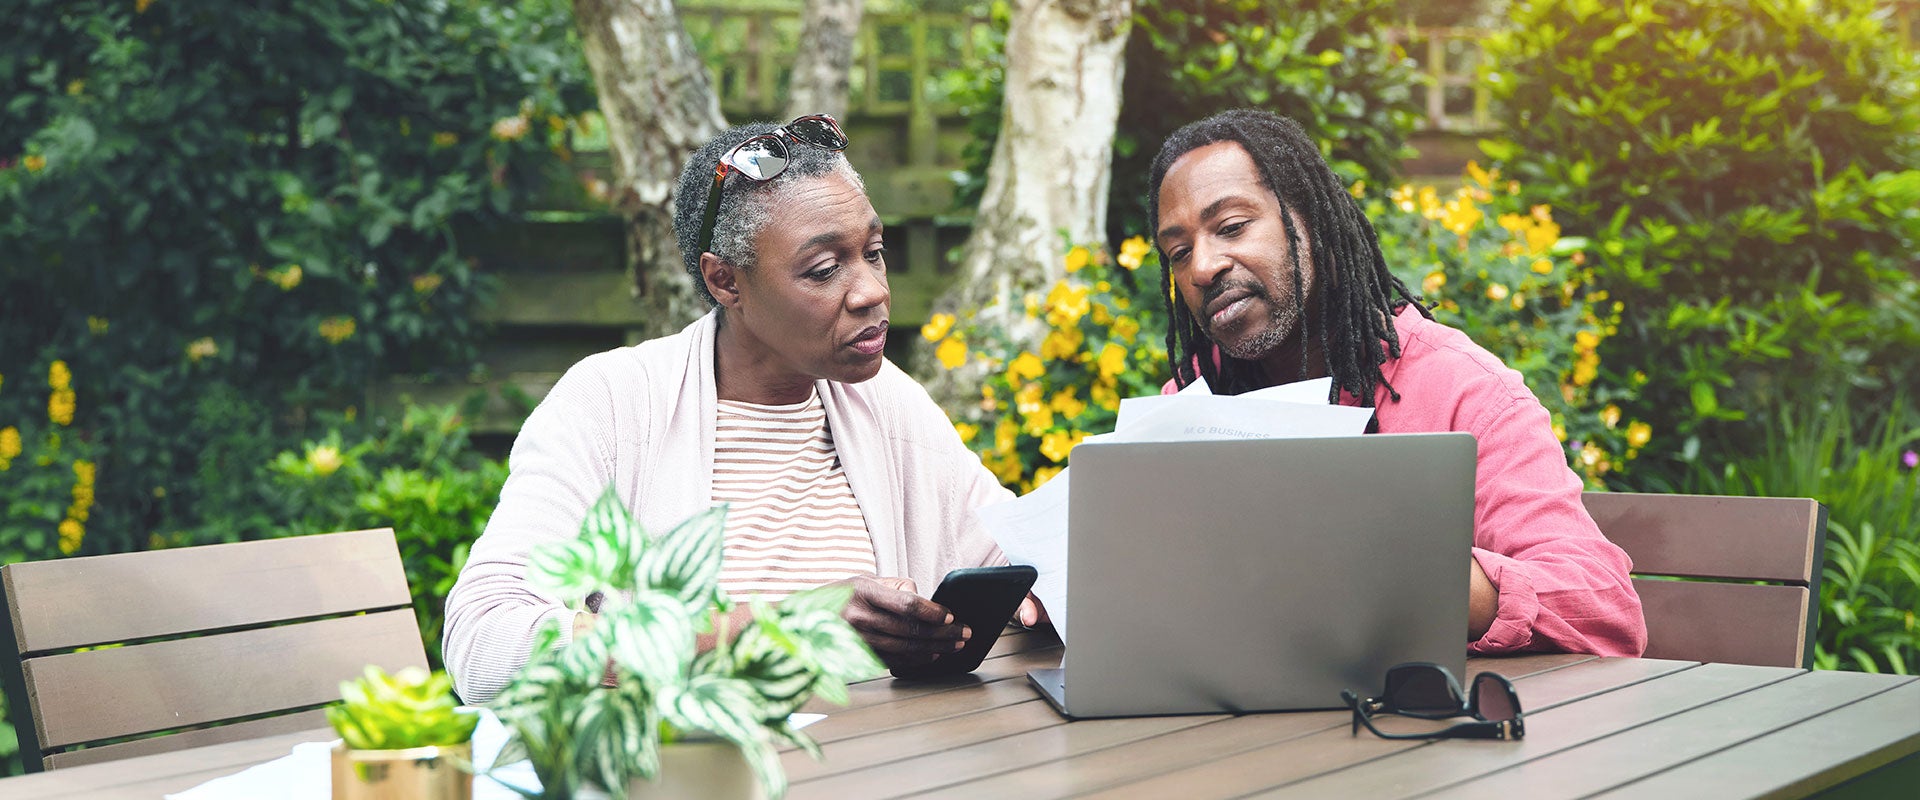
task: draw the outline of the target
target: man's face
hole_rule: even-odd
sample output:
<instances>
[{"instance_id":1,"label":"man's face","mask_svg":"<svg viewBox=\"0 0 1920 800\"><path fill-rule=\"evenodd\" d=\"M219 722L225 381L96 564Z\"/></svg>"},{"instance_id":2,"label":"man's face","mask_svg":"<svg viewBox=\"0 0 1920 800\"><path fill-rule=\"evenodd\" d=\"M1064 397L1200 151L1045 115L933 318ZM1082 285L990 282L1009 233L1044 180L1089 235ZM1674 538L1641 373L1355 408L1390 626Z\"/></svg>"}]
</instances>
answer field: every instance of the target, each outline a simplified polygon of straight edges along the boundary
<instances>
[{"instance_id":1,"label":"man's face","mask_svg":"<svg viewBox=\"0 0 1920 800\"><path fill-rule=\"evenodd\" d=\"M1178 294L1210 339L1232 358L1255 360L1271 355L1298 332L1305 297L1296 297L1292 266L1282 215L1289 213L1302 245L1300 256L1303 289L1310 296L1314 279L1304 222L1298 214L1283 210L1276 195L1261 183L1257 168L1247 151L1238 142L1221 142L1194 149L1173 162L1162 182L1158 199L1160 214L1157 242L1168 261Z\"/></svg>"}]
</instances>

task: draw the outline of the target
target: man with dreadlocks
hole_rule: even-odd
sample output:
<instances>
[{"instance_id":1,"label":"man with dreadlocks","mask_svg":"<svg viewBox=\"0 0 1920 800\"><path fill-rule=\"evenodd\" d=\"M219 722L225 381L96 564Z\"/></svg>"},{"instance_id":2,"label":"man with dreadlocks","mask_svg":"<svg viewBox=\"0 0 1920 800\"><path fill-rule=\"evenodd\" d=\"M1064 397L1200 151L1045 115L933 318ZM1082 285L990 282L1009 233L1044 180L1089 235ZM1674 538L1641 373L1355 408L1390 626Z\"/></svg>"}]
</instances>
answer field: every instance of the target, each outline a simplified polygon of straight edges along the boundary
<instances>
[{"instance_id":1,"label":"man with dreadlocks","mask_svg":"<svg viewBox=\"0 0 1920 800\"><path fill-rule=\"evenodd\" d=\"M1263 112L1238 109L1183 127L1167 140L1150 168L1149 213L1171 294L1168 349L1176 366L1169 393L1203 378L1215 394L1235 394L1292 381L1332 376L1331 402L1377 409L1369 430L1390 433L1466 431L1478 440L1474 544L1470 564L1470 651L1487 655L1537 649L1638 656L1646 645L1645 625L1624 552L1604 538L1580 502L1581 482L1568 467L1545 410L1515 371L1460 332L1438 323L1387 268L1372 227L1310 138L1293 121Z\"/></svg>"}]
</instances>

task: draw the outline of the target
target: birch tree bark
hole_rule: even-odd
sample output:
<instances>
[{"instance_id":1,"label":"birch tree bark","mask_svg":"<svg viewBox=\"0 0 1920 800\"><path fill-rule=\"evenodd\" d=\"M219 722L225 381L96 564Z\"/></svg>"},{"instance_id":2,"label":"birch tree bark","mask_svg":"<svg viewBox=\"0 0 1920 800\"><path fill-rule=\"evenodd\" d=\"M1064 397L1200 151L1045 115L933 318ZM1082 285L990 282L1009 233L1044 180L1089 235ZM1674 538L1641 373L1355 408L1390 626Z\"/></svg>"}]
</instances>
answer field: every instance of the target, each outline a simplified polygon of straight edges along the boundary
<instances>
[{"instance_id":1,"label":"birch tree bark","mask_svg":"<svg viewBox=\"0 0 1920 800\"><path fill-rule=\"evenodd\" d=\"M726 126L708 73L669 0L574 0L575 19L595 82L615 164L614 207L625 219L628 266L634 293L646 311L642 333L647 339L676 331L708 309L684 270L671 223L675 184L687 157Z\"/></svg>"},{"instance_id":2,"label":"birch tree bark","mask_svg":"<svg viewBox=\"0 0 1920 800\"><path fill-rule=\"evenodd\" d=\"M844 122L849 104L849 80L854 44L863 12L863 0L807 0L803 14L803 25L791 79L785 120L808 114L829 114Z\"/></svg>"},{"instance_id":3,"label":"birch tree bark","mask_svg":"<svg viewBox=\"0 0 1920 800\"><path fill-rule=\"evenodd\" d=\"M987 174L987 180L955 282L935 307L950 312L981 308L997 300L979 319L998 322L1037 349L1045 326L1025 319L1023 298L1028 291L1040 291L1065 276L1062 231L1074 243L1103 242L1115 126L1120 106L1125 44L1132 14L1132 0L1013 0L1006 45L1002 125ZM937 401L964 400L977 394L977 376L963 370L941 371L928 382Z\"/></svg>"}]
</instances>

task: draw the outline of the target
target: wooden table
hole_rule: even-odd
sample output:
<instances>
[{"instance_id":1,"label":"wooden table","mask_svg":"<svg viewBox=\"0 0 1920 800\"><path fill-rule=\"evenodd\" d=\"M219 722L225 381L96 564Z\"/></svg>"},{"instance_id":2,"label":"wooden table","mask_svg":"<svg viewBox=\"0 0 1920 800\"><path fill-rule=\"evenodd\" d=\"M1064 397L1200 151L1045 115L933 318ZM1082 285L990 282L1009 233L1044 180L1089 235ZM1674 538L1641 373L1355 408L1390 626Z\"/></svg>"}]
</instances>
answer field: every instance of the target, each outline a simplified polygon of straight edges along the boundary
<instances>
[{"instance_id":1,"label":"wooden table","mask_svg":"<svg viewBox=\"0 0 1920 800\"><path fill-rule=\"evenodd\" d=\"M1469 660L1469 670L1492 669L1513 678L1527 713L1525 740L1400 742L1350 735L1347 712L1167 717L1065 722L1028 686L1025 671L1056 665L1062 649L1045 633L1009 632L970 683L916 686L883 679L853 686L850 707L812 707L831 716L808 729L823 743L827 761L819 764L797 751L785 755L794 800L909 796L1042 798L1425 797L1796 797L1812 795L1920 796L1920 678L1656 660L1554 655ZM113 762L0 781L0 798L155 798L284 754L294 743L332 738L317 731Z\"/></svg>"}]
</instances>

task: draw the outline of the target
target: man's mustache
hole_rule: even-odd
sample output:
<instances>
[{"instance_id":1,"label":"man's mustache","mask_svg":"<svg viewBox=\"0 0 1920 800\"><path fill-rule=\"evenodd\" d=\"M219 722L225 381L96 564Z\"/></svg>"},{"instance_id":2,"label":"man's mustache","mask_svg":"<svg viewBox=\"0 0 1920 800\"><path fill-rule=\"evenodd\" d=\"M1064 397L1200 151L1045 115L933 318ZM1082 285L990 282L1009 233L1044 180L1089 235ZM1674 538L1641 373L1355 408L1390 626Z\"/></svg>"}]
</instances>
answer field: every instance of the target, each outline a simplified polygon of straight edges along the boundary
<instances>
[{"instance_id":1,"label":"man's mustache","mask_svg":"<svg viewBox=\"0 0 1920 800\"><path fill-rule=\"evenodd\" d=\"M1268 299L1264 288L1259 282L1239 280L1241 281L1221 281L1208 286L1204 292L1201 307L1199 311L1202 317L1206 316L1206 310L1211 307L1214 301L1230 291L1239 290L1244 290L1253 296Z\"/></svg>"}]
</instances>

